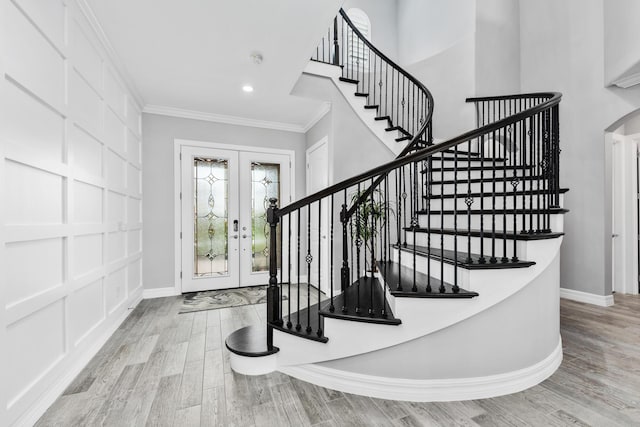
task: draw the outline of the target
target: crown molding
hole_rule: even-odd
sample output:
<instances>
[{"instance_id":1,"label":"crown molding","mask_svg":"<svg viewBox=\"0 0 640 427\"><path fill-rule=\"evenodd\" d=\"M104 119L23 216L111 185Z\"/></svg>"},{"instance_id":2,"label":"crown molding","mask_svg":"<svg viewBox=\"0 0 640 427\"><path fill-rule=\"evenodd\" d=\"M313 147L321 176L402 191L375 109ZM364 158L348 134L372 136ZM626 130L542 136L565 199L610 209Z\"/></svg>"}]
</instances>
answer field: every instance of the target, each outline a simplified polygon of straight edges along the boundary
<instances>
[{"instance_id":1,"label":"crown molding","mask_svg":"<svg viewBox=\"0 0 640 427\"><path fill-rule=\"evenodd\" d=\"M138 89L123 63L100 24L93 10L86 0L76 0L76 3L93 31L96 35L102 47L105 51L110 61L131 94L139 109L142 109L145 103Z\"/></svg>"},{"instance_id":2,"label":"crown molding","mask_svg":"<svg viewBox=\"0 0 640 427\"><path fill-rule=\"evenodd\" d=\"M301 133L305 133L305 127L299 125L281 122L267 121L234 116L211 113L197 111L165 106L147 104L142 111L145 113L199 120L236 125L253 127L292 132Z\"/></svg>"},{"instance_id":3,"label":"crown molding","mask_svg":"<svg viewBox=\"0 0 640 427\"><path fill-rule=\"evenodd\" d=\"M322 105L316 113L308 123L304 126L303 131L305 133L307 132L314 126L329 112L331 108L331 104L328 102L323 102Z\"/></svg>"}]
</instances>

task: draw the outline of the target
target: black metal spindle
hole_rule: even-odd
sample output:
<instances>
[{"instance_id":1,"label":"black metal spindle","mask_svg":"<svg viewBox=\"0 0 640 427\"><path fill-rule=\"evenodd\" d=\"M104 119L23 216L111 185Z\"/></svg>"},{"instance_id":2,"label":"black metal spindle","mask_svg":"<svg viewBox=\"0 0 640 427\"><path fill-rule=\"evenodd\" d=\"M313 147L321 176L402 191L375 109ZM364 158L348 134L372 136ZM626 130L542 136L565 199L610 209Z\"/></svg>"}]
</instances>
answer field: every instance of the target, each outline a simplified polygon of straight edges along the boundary
<instances>
[{"instance_id":1,"label":"black metal spindle","mask_svg":"<svg viewBox=\"0 0 640 427\"><path fill-rule=\"evenodd\" d=\"M357 257L356 265L357 295L356 306L355 310L356 314L361 314L360 287L361 280L360 275L362 270L360 266L361 254L361 247L363 243L361 231L362 225L362 212L359 204L356 211L356 259ZM361 185L359 182L357 188L357 192L358 198L361 193ZM366 262L366 255L365 257L365 264ZM365 278L366 276L366 269L365 271Z\"/></svg>"},{"instance_id":2,"label":"black metal spindle","mask_svg":"<svg viewBox=\"0 0 640 427\"><path fill-rule=\"evenodd\" d=\"M528 169L533 176L531 178L531 183L529 195L529 228L528 232L533 235L534 231L534 220L533 197L533 187L534 179L537 185L537 171L535 168L535 122L534 117L529 117L529 156Z\"/></svg>"},{"instance_id":3,"label":"black metal spindle","mask_svg":"<svg viewBox=\"0 0 640 427\"><path fill-rule=\"evenodd\" d=\"M335 311L334 302L334 238L334 194L331 194L330 217L330 267L329 271L330 289L330 302L329 311L333 313Z\"/></svg>"},{"instance_id":4,"label":"black metal spindle","mask_svg":"<svg viewBox=\"0 0 640 427\"><path fill-rule=\"evenodd\" d=\"M301 277L301 239L301 211L299 208L296 212L297 220L297 277L297 311L297 320L295 329L300 332L301 328L300 317L301 312L300 299L301 289L301 285L300 281Z\"/></svg>"},{"instance_id":5,"label":"black metal spindle","mask_svg":"<svg viewBox=\"0 0 640 427\"><path fill-rule=\"evenodd\" d=\"M492 202L491 213L491 252L490 263L493 264L497 263L496 252L496 183L496 132L493 130L492 137L492 187L491 198ZM494 114L495 116L495 109Z\"/></svg>"},{"instance_id":6,"label":"black metal spindle","mask_svg":"<svg viewBox=\"0 0 640 427\"><path fill-rule=\"evenodd\" d=\"M311 265L313 258L311 254L311 203L307 205L307 255L305 260L307 264L307 326L305 330L307 334L312 333L311 322L311 309L310 311L311 303Z\"/></svg>"},{"instance_id":7,"label":"black metal spindle","mask_svg":"<svg viewBox=\"0 0 640 427\"><path fill-rule=\"evenodd\" d=\"M288 242L287 246L288 250L288 300L287 304L288 310L288 317L287 315L288 320L286 325L289 330L292 326L291 317L291 269L292 265L291 260L291 217L291 213L287 215L288 219Z\"/></svg>"},{"instance_id":8,"label":"black metal spindle","mask_svg":"<svg viewBox=\"0 0 640 427\"><path fill-rule=\"evenodd\" d=\"M318 273L318 284L317 288L318 306L318 328L316 332L318 337L322 337L323 333L321 326L322 323L321 318L320 310L321 296L321 290L322 282L321 284L322 262L321 256L322 252L322 199L318 199L318 253L317 257Z\"/></svg>"},{"instance_id":9,"label":"black metal spindle","mask_svg":"<svg viewBox=\"0 0 640 427\"><path fill-rule=\"evenodd\" d=\"M456 178L454 182L453 207L454 230L453 235L454 269L454 277L452 289L454 293L459 293L458 276L458 201L458 182L457 178L458 174L458 147L457 144L454 148L454 159L453 163L454 175ZM471 175L471 168L468 168L467 175ZM444 209L444 196L442 199L442 204L441 208Z\"/></svg>"},{"instance_id":10,"label":"black metal spindle","mask_svg":"<svg viewBox=\"0 0 640 427\"><path fill-rule=\"evenodd\" d=\"M375 195L375 190L371 194L371 200L370 207L371 211L370 218L370 222L369 226L371 227L369 234L370 241L371 261L370 260L371 277L369 285L370 287L370 297L368 313L372 318L375 314L374 305L374 281L375 259L375 242L376 226L375 221L376 217L376 213L379 208L376 206ZM371 179L370 188L373 188L374 183L373 176Z\"/></svg>"},{"instance_id":11,"label":"black metal spindle","mask_svg":"<svg viewBox=\"0 0 640 427\"><path fill-rule=\"evenodd\" d=\"M398 265L400 271L402 264L401 235L402 212L401 193L401 189L402 169L400 169L400 174L398 169L395 169L396 193L396 203L398 207L398 214L396 223L397 243ZM395 290L402 291L402 276L400 273L398 276L398 283Z\"/></svg>"},{"instance_id":12,"label":"black metal spindle","mask_svg":"<svg viewBox=\"0 0 640 427\"><path fill-rule=\"evenodd\" d=\"M412 201L411 220L412 233L413 249L413 275L412 292L417 292L418 291L416 279L417 269L417 259L416 248L417 244L416 239L416 231L418 226L417 215L417 200L416 198L415 203ZM418 192L417 185L417 162L413 162L413 195L412 200L417 196Z\"/></svg>"},{"instance_id":13,"label":"black metal spindle","mask_svg":"<svg viewBox=\"0 0 640 427\"><path fill-rule=\"evenodd\" d=\"M440 204L440 271L440 280L439 293L445 293L444 278L444 210L444 206L442 202ZM445 173L445 169L440 161L441 181L440 199L443 200L444 191ZM454 186L456 181L458 177L454 177ZM431 259L426 262L430 263Z\"/></svg>"}]
</instances>

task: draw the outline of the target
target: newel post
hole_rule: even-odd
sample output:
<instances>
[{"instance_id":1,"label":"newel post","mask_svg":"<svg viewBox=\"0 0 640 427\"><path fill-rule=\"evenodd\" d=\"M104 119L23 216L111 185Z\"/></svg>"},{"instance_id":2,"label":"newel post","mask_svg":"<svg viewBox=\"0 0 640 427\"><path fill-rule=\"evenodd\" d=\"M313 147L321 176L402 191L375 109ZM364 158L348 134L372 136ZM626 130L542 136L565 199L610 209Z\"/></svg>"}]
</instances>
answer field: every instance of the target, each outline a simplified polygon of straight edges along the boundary
<instances>
[{"instance_id":1,"label":"newel post","mask_svg":"<svg viewBox=\"0 0 640 427\"><path fill-rule=\"evenodd\" d=\"M347 228L348 224L347 211L347 205L343 203L342 208L340 215L340 220L341 220L343 229L342 234L342 252L343 250L341 273L341 288L344 293L349 285L350 274L348 260L348 241Z\"/></svg>"},{"instance_id":2,"label":"newel post","mask_svg":"<svg viewBox=\"0 0 640 427\"><path fill-rule=\"evenodd\" d=\"M277 280L277 225L279 221L277 203L277 198L269 198L270 205L267 211L267 221L270 227L270 231L269 236L270 240L269 247L269 285L267 291L267 345L269 350L273 350L273 331L270 324L278 324L282 321L279 317L279 310L280 298Z\"/></svg>"}]
</instances>

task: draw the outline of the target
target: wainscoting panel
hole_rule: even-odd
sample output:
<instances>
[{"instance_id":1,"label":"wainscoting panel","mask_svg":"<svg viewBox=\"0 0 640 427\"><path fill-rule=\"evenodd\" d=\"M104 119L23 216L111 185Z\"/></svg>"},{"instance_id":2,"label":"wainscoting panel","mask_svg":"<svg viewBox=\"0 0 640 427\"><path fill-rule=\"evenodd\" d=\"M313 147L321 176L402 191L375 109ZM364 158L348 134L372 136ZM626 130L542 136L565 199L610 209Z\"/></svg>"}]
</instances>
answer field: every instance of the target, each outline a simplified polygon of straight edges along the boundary
<instances>
[{"instance_id":1,"label":"wainscoting panel","mask_svg":"<svg viewBox=\"0 0 640 427\"><path fill-rule=\"evenodd\" d=\"M6 39L2 53L5 60L0 63L2 101L10 108L3 108L3 131L0 135L0 193L4 196L0 213L0 281L0 340L0 425L31 425L63 391L142 297L141 258L141 207L140 106L115 62L101 32L83 0L2 0L6 15L0 17Z\"/></svg>"}]
</instances>

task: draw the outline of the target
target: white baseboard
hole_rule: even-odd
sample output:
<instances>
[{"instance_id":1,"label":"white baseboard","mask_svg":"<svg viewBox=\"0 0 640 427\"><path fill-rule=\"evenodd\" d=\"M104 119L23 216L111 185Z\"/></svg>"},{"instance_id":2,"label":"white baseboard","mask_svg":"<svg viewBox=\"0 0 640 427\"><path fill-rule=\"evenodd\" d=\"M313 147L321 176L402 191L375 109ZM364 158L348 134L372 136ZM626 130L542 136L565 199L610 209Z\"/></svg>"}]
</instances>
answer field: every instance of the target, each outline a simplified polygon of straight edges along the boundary
<instances>
[{"instance_id":1,"label":"white baseboard","mask_svg":"<svg viewBox=\"0 0 640 427\"><path fill-rule=\"evenodd\" d=\"M614 300L613 295L609 295L603 296L564 288L560 288L560 297L570 300L604 307L608 307L614 305Z\"/></svg>"},{"instance_id":2,"label":"white baseboard","mask_svg":"<svg viewBox=\"0 0 640 427\"><path fill-rule=\"evenodd\" d=\"M82 371L134 309L142 300L142 293L140 287L130 298L129 302L126 307L118 317L109 325L104 330L101 335L96 338L94 343L82 352L74 357L65 373L54 383L47 390L31 407L16 420L13 426L33 426L46 411L62 394L77 376Z\"/></svg>"},{"instance_id":3,"label":"white baseboard","mask_svg":"<svg viewBox=\"0 0 640 427\"><path fill-rule=\"evenodd\" d=\"M420 402L453 401L469 400L494 397L518 392L538 384L552 375L562 363L562 342L559 336L558 344L551 354L541 361L529 367L511 372L483 377L446 379L417 380L371 376L328 368L312 364L282 368L278 369L282 372L298 379L328 388L344 392L384 399Z\"/></svg>"},{"instance_id":4,"label":"white baseboard","mask_svg":"<svg viewBox=\"0 0 640 427\"><path fill-rule=\"evenodd\" d=\"M145 299L161 298L162 297L176 296L177 295L175 287L171 286L172 287L152 288L148 289L144 289L142 297Z\"/></svg>"}]
</instances>

